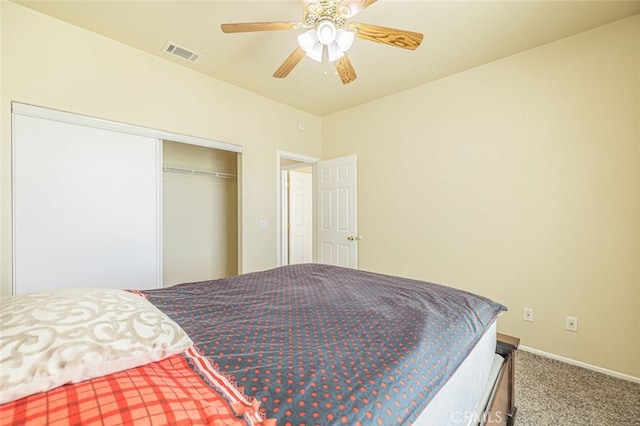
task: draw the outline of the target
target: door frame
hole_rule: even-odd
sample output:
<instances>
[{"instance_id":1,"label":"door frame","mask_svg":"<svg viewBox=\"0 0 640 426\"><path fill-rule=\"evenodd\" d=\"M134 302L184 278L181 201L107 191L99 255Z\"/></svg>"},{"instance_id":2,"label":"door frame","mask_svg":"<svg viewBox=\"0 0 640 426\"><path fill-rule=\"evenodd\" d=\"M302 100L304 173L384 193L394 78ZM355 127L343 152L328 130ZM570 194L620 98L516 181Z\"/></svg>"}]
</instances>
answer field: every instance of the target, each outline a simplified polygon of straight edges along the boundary
<instances>
[{"instance_id":1,"label":"door frame","mask_svg":"<svg viewBox=\"0 0 640 426\"><path fill-rule=\"evenodd\" d=\"M284 266L284 250L287 245L284 233L284 211L285 196L284 192L286 189L282 177L282 171L288 167L281 166L281 160L284 159L296 161L300 163L306 163L301 167L311 166L319 161L319 158L289 152L285 151L277 150L276 155L276 189L277 198L276 225L276 252L277 266ZM313 221L315 224L315 208ZM315 245L314 247L314 261L315 259Z\"/></svg>"}]
</instances>

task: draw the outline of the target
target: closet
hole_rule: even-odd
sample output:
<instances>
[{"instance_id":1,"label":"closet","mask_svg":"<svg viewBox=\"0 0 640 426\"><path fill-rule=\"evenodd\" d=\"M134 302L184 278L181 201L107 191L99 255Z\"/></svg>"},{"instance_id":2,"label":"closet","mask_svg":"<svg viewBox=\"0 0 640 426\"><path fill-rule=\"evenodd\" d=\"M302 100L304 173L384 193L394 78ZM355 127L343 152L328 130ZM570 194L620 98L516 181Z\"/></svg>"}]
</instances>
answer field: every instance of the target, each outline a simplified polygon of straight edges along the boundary
<instances>
[{"instance_id":1,"label":"closet","mask_svg":"<svg viewBox=\"0 0 640 426\"><path fill-rule=\"evenodd\" d=\"M237 274L238 205L237 198L237 165L241 147L234 145L22 104L13 102L12 107L12 127L13 293L20 294L50 289L97 287L131 289L150 289L179 282L213 278ZM202 175L212 171L218 174Z\"/></svg>"},{"instance_id":2,"label":"closet","mask_svg":"<svg viewBox=\"0 0 640 426\"><path fill-rule=\"evenodd\" d=\"M237 240L238 231L237 164L237 154L233 152L164 140L163 145L163 286L190 281L199 281L228 276L236 275L238 271Z\"/></svg>"}]
</instances>

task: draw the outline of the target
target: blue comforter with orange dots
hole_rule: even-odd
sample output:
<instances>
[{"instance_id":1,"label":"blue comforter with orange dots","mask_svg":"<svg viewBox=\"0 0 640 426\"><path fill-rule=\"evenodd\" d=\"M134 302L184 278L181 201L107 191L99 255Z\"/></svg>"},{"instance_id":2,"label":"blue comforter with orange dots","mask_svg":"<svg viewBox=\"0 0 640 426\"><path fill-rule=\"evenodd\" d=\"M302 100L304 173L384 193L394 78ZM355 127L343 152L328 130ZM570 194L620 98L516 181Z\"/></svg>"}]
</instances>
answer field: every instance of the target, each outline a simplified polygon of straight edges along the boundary
<instances>
[{"instance_id":1,"label":"blue comforter with orange dots","mask_svg":"<svg viewBox=\"0 0 640 426\"><path fill-rule=\"evenodd\" d=\"M378 424L385 425L412 423L457 369L481 337L505 307L486 298L437 284L327 265L304 264L288 266L211 281L180 284L169 288L144 291L145 297L185 329L200 352L239 389L255 401L264 418L275 419L278 425Z\"/></svg>"}]
</instances>

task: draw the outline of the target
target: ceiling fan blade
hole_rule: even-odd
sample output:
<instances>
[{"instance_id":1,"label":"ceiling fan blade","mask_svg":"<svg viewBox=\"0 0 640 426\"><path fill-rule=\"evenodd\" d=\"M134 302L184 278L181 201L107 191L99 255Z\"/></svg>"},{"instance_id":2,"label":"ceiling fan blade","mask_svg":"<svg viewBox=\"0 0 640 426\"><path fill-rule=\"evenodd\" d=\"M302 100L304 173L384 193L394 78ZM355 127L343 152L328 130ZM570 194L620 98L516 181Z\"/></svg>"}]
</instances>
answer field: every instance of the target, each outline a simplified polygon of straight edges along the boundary
<instances>
[{"instance_id":1,"label":"ceiling fan blade","mask_svg":"<svg viewBox=\"0 0 640 426\"><path fill-rule=\"evenodd\" d=\"M221 28L224 33L255 32L258 31L287 30L302 28L303 24L300 22L286 22L265 22L243 23L235 23L221 24Z\"/></svg>"},{"instance_id":2,"label":"ceiling fan blade","mask_svg":"<svg viewBox=\"0 0 640 426\"><path fill-rule=\"evenodd\" d=\"M356 29L356 37L367 40L412 50L418 49L423 39L423 34L419 33L391 28L368 24L358 23L351 23L350 26Z\"/></svg>"},{"instance_id":3,"label":"ceiling fan blade","mask_svg":"<svg viewBox=\"0 0 640 426\"><path fill-rule=\"evenodd\" d=\"M281 65L275 72L272 76L278 78L283 78L287 76L293 69L304 57L306 53L302 48L298 46L292 53Z\"/></svg>"},{"instance_id":4,"label":"ceiling fan blade","mask_svg":"<svg viewBox=\"0 0 640 426\"><path fill-rule=\"evenodd\" d=\"M349 13L344 17L348 19L351 18L378 0L344 0L340 5L340 7L346 6L349 7Z\"/></svg>"},{"instance_id":5,"label":"ceiling fan blade","mask_svg":"<svg viewBox=\"0 0 640 426\"><path fill-rule=\"evenodd\" d=\"M343 57L334 62L338 73L343 84L347 84L354 81L357 77L354 69L346 53Z\"/></svg>"}]
</instances>

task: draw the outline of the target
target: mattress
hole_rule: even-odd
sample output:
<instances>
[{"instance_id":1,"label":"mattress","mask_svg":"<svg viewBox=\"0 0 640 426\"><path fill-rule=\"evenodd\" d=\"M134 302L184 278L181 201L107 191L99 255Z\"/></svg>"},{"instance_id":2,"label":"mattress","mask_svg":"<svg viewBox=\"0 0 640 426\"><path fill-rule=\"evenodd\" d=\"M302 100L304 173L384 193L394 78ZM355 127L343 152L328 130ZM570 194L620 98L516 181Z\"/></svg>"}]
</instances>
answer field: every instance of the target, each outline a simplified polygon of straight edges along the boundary
<instances>
[{"instance_id":1,"label":"mattress","mask_svg":"<svg viewBox=\"0 0 640 426\"><path fill-rule=\"evenodd\" d=\"M486 388L493 385L493 381L489 382L491 367L494 360L496 345L496 324L495 321L485 333L454 374L415 421L414 426L441 425L476 425L486 402L482 403Z\"/></svg>"},{"instance_id":2,"label":"mattress","mask_svg":"<svg viewBox=\"0 0 640 426\"><path fill-rule=\"evenodd\" d=\"M480 296L432 283L321 264L301 264L200 283L187 283L160 290L148 290L143 292L153 304L177 322L193 340L197 347L248 394L259 401L268 418L276 418L281 424L412 424L445 385L474 348L487 345L484 356L493 354L495 347L495 326L491 334L484 336L505 307ZM481 367L472 364L471 371L483 369L483 376L471 375L471 380L479 383L472 399L459 415L473 410L487 380L491 359ZM483 335L485 344L478 345ZM444 412L451 415L445 405Z\"/></svg>"},{"instance_id":3,"label":"mattress","mask_svg":"<svg viewBox=\"0 0 640 426\"><path fill-rule=\"evenodd\" d=\"M198 414L206 425L215 423L212 418L245 421L247 425L403 425L465 425L478 418L475 411L485 391L496 341L495 320L507 308L486 298L437 284L327 265L301 264L198 283L186 283L163 289L133 291L146 299L144 311L136 307L143 299L128 293L126 305L116 299L109 307L91 308L90 312L129 312L134 319L122 318L122 324L149 322L152 314L165 318L151 332L163 337L168 323L190 340L189 356L177 352L163 364L153 362L102 376L91 375L84 380L46 389L0 405L0 424L13 424L40 418L39 424L54 424L53 417L63 419L62 424L118 424L142 424L127 420L134 414L140 421L153 417L156 410L174 419L174 405L162 403L150 412L145 396L153 401L180 400L190 424L195 424L193 415ZM59 303L75 306L102 306L104 297L93 297L80 290L75 299L35 305L37 310L52 305L51 312L41 318L57 317ZM19 342L37 333L30 315L23 315L27 328L16 335ZM102 320L90 328L84 320L79 330L69 335L80 336L101 331ZM78 370L74 357L55 365ZM126 418L102 421L105 410ZM65 339L59 357L69 347L84 348ZM5 317L14 319L16 310L9 306ZM104 394L125 396L111 403ZM64 411L50 410L52 400ZM220 407L223 413L211 413L211 407ZM39 356L53 360L48 351ZM15 357L4 357L13 366ZM180 424L168 419L165 424ZM150 382L152 376L163 380ZM69 321L62 315L63 326Z\"/></svg>"}]
</instances>

